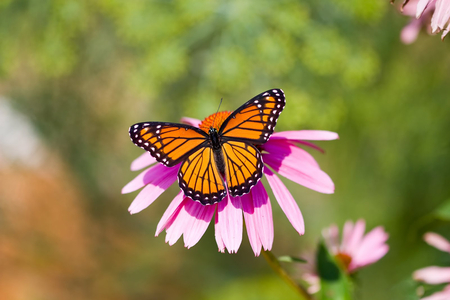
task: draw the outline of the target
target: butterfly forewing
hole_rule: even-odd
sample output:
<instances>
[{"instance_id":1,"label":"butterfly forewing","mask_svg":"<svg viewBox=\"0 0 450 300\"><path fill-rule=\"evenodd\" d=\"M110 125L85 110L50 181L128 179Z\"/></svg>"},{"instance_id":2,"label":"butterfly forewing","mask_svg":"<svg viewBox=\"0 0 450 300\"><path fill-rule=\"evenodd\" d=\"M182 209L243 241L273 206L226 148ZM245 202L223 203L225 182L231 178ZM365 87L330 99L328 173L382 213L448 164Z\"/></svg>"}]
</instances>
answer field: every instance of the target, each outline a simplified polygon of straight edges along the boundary
<instances>
[{"instance_id":1,"label":"butterfly forewing","mask_svg":"<svg viewBox=\"0 0 450 300\"><path fill-rule=\"evenodd\" d=\"M193 152L207 144L206 138L209 136L199 129L188 125L162 122L144 122L142 123L138 123L130 127L129 131L130 137L134 144L149 152L159 162L171 167L181 162Z\"/></svg>"},{"instance_id":2,"label":"butterfly forewing","mask_svg":"<svg viewBox=\"0 0 450 300\"><path fill-rule=\"evenodd\" d=\"M239 140L254 144L261 144L265 143L273 132L277 122L277 120L286 103L284 93L281 89L271 89L256 96L247 102L230 115L224 122L220 128L219 133L224 141L231 140Z\"/></svg>"},{"instance_id":3,"label":"butterfly forewing","mask_svg":"<svg viewBox=\"0 0 450 300\"><path fill-rule=\"evenodd\" d=\"M226 195L225 185L217 167L212 148L208 147L203 147L192 154L184 161L180 168L178 175L178 179L180 187L188 197L205 205L220 202Z\"/></svg>"},{"instance_id":4,"label":"butterfly forewing","mask_svg":"<svg viewBox=\"0 0 450 300\"><path fill-rule=\"evenodd\" d=\"M252 145L245 142L237 141L229 141L224 143L222 147L225 166L225 174L229 192L233 197L240 196L249 192L252 187L256 184L263 174L263 164L259 150Z\"/></svg>"}]
</instances>

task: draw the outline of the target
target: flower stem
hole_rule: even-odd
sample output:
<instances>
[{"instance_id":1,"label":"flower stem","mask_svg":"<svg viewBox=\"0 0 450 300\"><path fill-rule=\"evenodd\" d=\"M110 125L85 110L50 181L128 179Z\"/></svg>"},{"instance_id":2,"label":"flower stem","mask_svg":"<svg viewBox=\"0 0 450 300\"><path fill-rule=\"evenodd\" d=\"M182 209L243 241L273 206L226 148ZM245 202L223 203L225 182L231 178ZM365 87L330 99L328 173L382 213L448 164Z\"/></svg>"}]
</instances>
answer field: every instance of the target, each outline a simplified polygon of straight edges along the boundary
<instances>
[{"instance_id":1,"label":"flower stem","mask_svg":"<svg viewBox=\"0 0 450 300\"><path fill-rule=\"evenodd\" d=\"M273 255L271 251L262 251L262 253L264 257L268 263L277 274L290 285L300 294L303 299L309 300L313 300L313 298L307 291L303 286L295 282L286 272L281 266L277 258Z\"/></svg>"}]
</instances>

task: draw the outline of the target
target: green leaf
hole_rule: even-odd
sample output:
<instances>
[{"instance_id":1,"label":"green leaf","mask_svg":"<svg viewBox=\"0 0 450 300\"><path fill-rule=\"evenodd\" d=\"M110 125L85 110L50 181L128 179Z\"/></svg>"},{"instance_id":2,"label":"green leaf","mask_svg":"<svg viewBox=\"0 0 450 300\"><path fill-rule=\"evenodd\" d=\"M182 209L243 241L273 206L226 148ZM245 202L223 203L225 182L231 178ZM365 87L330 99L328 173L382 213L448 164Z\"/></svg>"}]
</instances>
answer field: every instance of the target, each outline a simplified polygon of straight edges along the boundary
<instances>
[{"instance_id":1,"label":"green leaf","mask_svg":"<svg viewBox=\"0 0 450 300\"><path fill-rule=\"evenodd\" d=\"M342 269L334 257L330 254L323 241L320 241L317 253L317 268L321 284L321 288L318 294L318 299L325 300L348 300L352 299L352 286L350 278L347 275Z\"/></svg>"},{"instance_id":2,"label":"green leaf","mask_svg":"<svg viewBox=\"0 0 450 300\"><path fill-rule=\"evenodd\" d=\"M279 258L278 256L278 261L282 262L295 263L307 263L307 261L305 259L297 257L289 256L280 256Z\"/></svg>"}]
</instances>

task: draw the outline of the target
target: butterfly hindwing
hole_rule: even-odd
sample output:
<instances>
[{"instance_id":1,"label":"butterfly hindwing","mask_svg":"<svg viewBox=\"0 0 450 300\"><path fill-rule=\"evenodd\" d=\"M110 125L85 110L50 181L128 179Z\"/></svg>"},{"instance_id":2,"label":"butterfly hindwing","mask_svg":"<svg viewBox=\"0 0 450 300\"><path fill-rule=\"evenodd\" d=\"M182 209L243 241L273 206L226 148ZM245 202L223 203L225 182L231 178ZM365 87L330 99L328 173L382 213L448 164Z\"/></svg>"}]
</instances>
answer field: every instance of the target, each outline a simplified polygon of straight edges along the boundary
<instances>
[{"instance_id":1,"label":"butterfly hindwing","mask_svg":"<svg viewBox=\"0 0 450 300\"><path fill-rule=\"evenodd\" d=\"M213 204L221 201L226 195L225 185L217 167L212 148L208 147L203 147L191 154L182 164L179 170L178 177L179 185L186 195L196 201L200 202L204 205Z\"/></svg>"},{"instance_id":2,"label":"butterfly hindwing","mask_svg":"<svg viewBox=\"0 0 450 300\"><path fill-rule=\"evenodd\" d=\"M170 167L175 165L181 162L193 152L207 144L208 135L199 129L188 125L162 122L144 122L132 125L129 130L130 137L133 143L147 151L159 162Z\"/></svg>"},{"instance_id":3,"label":"butterfly hindwing","mask_svg":"<svg viewBox=\"0 0 450 300\"><path fill-rule=\"evenodd\" d=\"M229 192L233 197L242 195L248 193L253 186L259 181L263 174L263 164L259 150L254 146L245 142L239 141L227 141L222 146L223 156L225 164L225 174Z\"/></svg>"},{"instance_id":4,"label":"butterfly hindwing","mask_svg":"<svg viewBox=\"0 0 450 300\"><path fill-rule=\"evenodd\" d=\"M231 140L239 140L254 144L262 144L266 142L274 131L278 118L286 103L284 92L280 89L271 89L256 96L237 109L225 120L220 129L219 134L222 135L224 141Z\"/></svg>"}]
</instances>

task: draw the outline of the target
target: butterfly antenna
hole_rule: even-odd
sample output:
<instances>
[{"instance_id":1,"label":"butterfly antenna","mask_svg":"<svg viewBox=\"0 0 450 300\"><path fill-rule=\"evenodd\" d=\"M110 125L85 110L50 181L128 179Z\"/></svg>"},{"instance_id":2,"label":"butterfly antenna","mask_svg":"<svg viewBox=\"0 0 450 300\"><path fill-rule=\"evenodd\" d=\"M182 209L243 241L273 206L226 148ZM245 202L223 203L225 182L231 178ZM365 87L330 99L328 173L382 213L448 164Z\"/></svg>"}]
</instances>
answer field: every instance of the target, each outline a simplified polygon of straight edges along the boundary
<instances>
[{"instance_id":1,"label":"butterfly antenna","mask_svg":"<svg viewBox=\"0 0 450 300\"><path fill-rule=\"evenodd\" d=\"M217 114L219 111L220 107L222 103L223 98L221 98L218 109L215 115L213 122L212 127L215 128L214 125L215 125L215 121L217 116Z\"/></svg>"}]
</instances>

